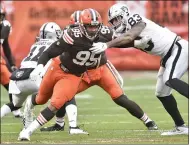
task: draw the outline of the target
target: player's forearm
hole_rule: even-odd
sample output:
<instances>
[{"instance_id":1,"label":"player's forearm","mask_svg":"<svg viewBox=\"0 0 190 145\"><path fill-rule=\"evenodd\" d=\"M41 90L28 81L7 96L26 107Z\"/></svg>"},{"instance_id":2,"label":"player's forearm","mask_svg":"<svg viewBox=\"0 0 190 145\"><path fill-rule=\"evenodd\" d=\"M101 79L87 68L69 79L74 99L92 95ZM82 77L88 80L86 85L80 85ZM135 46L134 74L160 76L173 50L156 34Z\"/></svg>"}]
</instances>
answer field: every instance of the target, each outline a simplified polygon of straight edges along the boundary
<instances>
[{"instance_id":1,"label":"player's forearm","mask_svg":"<svg viewBox=\"0 0 190 145\"><path fill-rule=\"evenodd\" d=\"M56 42L54 43L45 51L43 53L40 57L38 61L38 64L43 64L45 66L49 60L56 57L60 55L64 52L64 49L57 45L56 46Z\"/></svg>"},{"instance_id":2,"label":"player's forearm","mask_svg":"<svg viewBox=\"0 0 190 145\"><path fill-rule=\"evenodd\" d=\"M3 43L3 48L5 56L7 59L10 65L10 66L14 66L15 65L15 61L14 63L12 54L8 41L8 39L5 39Z\"/></svg>"},{"instance_id":3,"label":"player's forearm","mask_svg":"<svg viewBox=\"0 0 190 145\"><path fill-rule=\"evenodd\" d=\"M38 61L38 65L41 64L44 66L45 66L50 59L51 59L48 54L47 52L44 52L40 57Z\"/></svg>"},{"instance_id":4,"label":"player's forearm","mask_svg":"<svg viewBox=\"0 0 190 145\"><path fill-rule=\"evenodd\" d=\"M129 36L125 36L127 37L119 37L113 40L106 43L108 48L117 47L123 47L123 46L128 44L132 42L134 40Z\"/></svg>"},{"instance_id":5,"label":"player's forearm","mask_svg":"<svg viewBox=\"0 0 190 145\"><path fill-rule=\"evenodd\" d=\"M137 24L131 29L122 35L113 40L106 43L108 47L108 48L113 47L121 47L125 45L126 45L126 46L130 43L137 37L138 37L143 30L146 26L146 23L142 22L141 22Z\"/></svg>"}]
</instances>

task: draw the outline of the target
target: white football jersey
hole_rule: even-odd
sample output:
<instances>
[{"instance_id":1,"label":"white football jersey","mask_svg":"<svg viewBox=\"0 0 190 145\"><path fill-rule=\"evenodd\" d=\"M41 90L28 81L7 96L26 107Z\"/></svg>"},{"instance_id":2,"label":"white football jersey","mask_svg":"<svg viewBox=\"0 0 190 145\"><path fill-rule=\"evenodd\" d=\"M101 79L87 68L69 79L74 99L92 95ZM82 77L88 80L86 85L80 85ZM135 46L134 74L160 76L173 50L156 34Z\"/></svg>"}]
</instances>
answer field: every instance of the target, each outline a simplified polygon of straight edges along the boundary
<instances>
[{"instance_id":1,"label":"white football jersey","mask_svg":"<svg viewBox=\"0 0 190 145\"><path fill-rule=\"evenodd\" d=\"M19 68L34 68L38 65L37 64L39 58L45 50L46 50L56 41L49 39L40 39L40 40L32 45L29 53L27 56L27 57L24 58L21 63L21 67Z\"/></svg>"},{"instance_id":2,"label":"white football jersey","mask_svg":"<svg viewBox=\"0 0 190 145\"><path fill-rule=\"evenodd\" d=\"M142 32L141 31L140 37L146 36L150 36L152 38L152 42L148 43L147 48L144 48L143 52L144 51L145 51L151 54L156 55L163 57L168 51L172 45L175 39L176 37L177 39L177 34L171 31L165 27L163 27L144 17L142 17L138 14L134 14L129 17L128 18L127 22L128 22L126 30L127 32L133 26L138 23L142 21L146 23L146 26Z\"/></svg>"}]
</instances>

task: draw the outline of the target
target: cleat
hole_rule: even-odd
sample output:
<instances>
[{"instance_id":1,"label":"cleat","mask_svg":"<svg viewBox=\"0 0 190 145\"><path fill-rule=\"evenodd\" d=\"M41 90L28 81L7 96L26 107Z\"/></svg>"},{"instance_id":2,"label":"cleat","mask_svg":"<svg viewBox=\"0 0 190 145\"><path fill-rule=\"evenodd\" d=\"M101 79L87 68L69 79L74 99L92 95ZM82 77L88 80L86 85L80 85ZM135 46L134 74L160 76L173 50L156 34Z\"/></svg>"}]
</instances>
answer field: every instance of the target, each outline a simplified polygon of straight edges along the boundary
<instances>
[{"instance_id":1,"label":"cleat","mask_svg":"<svg viewBox=\"0 0 190 145\"><path fill-rule=\"evenodd\" d=\"M150 130L158 130L158 128L154 121L151 121L145 124L149 131Z\"/></svg>"},{"instance_id":2,"label":"cleat","mask_svg":"<svg viewBox=\"0 0 190 145\"><path fill-rule=\"evenodd\" d=\"M32 110L33 106L31 100L31 96L29 96L26 101L25 108L24 107L23 121L24 128L27 128L33 121L33 116L34 118L33 112L33 108Z\"/></svg>"},{"instance_id":3,"label":"cleat","mask_svg":"<svg viewBox=\"0 0 190 145\"><path fill-rule=\"evenodd\" d=\"M18 139L20 141L30 141L30 133L28 133L24 128L20 133Z\"/></svg>"},{"instance_id":4,"label":"cleat","mask_svg":"<svg viewBox=\"0 0 190 145\"><path fill-rule=\"evenodd\" d=\"M69 127L69 134L73 135L74 134L84 134L89 135L89 133L81 129L77 126L78 127Z\"/></svg>"},{"instance_id":5,"label":"cleat","mask_svg":"<svg viewBox=\"0 0 190 145\"><path fill-rule=\"evenodd\" d=\"M64 126L61 127L59 124L55 124L52 126L48 127L44 127L39 130L43 132L48 131L46 132L51 131L64 131Z\"/></svg>"},{"instance_id":6,"label":"cleat","mask_svg":"<svg viewBox=\"0 0 190 145\"><path fill-rule=\"evenodd\" d=\"M176 126L175 129L170 131L161 133L161 135L166 136L179 135L188 135L189 130L187 126L183 125L181 126Z\"/></svg>"},{"instance_id":7,"label":"cleat","mask_svg":"<svg viewBox=\"0 0 190 145\"><path fill-rule=\"evenodd\" d=\"M20 110L19 108L18 110L16 110L12 112L16 119L17 118L22 118L23 116L23 115Z\"/></svg>"}]
</instances>

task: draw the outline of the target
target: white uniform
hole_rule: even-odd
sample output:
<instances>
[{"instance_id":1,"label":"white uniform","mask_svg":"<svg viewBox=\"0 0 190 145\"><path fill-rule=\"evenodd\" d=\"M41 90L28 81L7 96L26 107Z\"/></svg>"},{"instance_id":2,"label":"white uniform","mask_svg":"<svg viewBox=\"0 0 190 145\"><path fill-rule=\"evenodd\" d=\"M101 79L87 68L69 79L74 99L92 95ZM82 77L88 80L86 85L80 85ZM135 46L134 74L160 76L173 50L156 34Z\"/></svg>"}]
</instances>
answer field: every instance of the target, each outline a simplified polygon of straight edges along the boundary
<instances>
[{"instance_id":1,"label":"white uniform","mask_svg":"<svg viewBox=\"0 0 190 145\"><path fill-rule=\"evenodd\" d=\"M156 88L156 95L160 97L162 97L167 96L171 94L171 88L165 85L165 84L169 79L176 78L180 79L183 75L188 69L188 41L182 39L168 29L157 24L145 18L140 16L138 14L134 14L129 17L127 21L128 23L126 30L127 31L128 30L137 23L141 21L145 22L147 24L146 25L145 29L141 32L140 37L147 36L151 37L153 41L148 43L146 48L142 49L148 53L155 55L161 56L162 62L161 60L161 65L160 69L158 73L158 78Z\"/></svg>"},{"instance_id":2,"label":"white uniform","mask_svg":"<svg viewBox=\"0 0 190 145\"><path fill-rule=\"evenodd\" d=\"M27 57L26 57L22 60L20 69L16 72L16 78L18 75L18 78L25 74L23 73L28 71L27 76L28 76L27 79L10 80L9 89L9 93L13 94L13 102L14 106L18 107L22 106L23 102L26 100L27 96L32 94L38 91L41 80L41 77L37 82L35 81L30 80L29 76L33 69L37 67L37 62L41 54L50 47L50 45L55 41L48 39L39 39L41 40L37 42L32 45L29 53ZM46 64L49 65L50 63ZM48 66L44 67L47 68Z\"/></svg>"}]
</instances>

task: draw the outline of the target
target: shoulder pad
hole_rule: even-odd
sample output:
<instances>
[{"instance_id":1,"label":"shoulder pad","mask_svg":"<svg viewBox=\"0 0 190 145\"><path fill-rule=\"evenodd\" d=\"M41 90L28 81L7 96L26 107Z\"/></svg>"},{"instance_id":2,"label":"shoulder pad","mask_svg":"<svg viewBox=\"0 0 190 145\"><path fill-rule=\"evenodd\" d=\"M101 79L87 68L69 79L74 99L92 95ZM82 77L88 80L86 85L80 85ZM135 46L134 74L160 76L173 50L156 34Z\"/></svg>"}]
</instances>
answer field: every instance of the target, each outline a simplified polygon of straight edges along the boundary
<instances>
[{"instance_id":1,"label":"shoulder pad","mask_svg":"<svg viewBox=\"0 0 190 145\"><path fill-rule=\"evenodd\" d=\"M106 26L102 26L101 30L100 31L100 36L105 38L106 39L108 40L106 41L111 41L112 40L113 32L113 31L110 27Z\"/></svg>"},{"instance_id":2,"label":"shoulder pad","mask_svg":"<svg viewBox=\"0 0 190 145\"><path fill-rule=\"evenodd\" d=\"M82 37L83 37L83 36L80 29L78 28L80 27L72 27L74 28L69 28L65 30L64 29L63 36L62 37L65 42L72 45L74 44L74 40L76 40Z\"/></svg>"}]
</instances>

